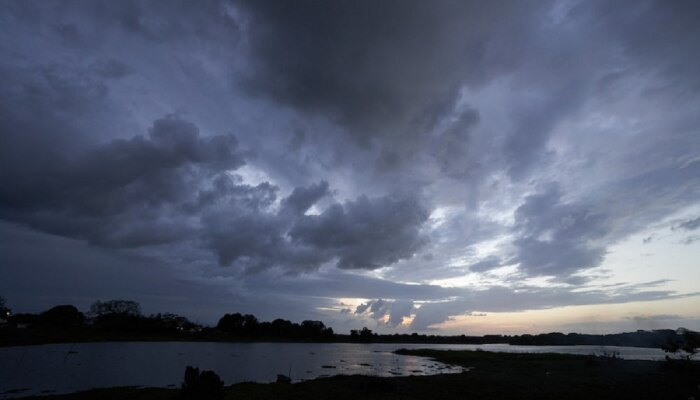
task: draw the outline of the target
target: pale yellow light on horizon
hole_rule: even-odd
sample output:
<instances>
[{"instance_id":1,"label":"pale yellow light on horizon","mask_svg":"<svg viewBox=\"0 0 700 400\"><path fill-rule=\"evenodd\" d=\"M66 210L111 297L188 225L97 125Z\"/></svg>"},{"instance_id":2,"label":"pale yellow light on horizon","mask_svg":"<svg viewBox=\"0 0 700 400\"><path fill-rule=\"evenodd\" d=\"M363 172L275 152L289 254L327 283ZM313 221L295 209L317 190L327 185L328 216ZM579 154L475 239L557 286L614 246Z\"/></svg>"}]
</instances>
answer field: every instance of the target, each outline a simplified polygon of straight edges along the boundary
<instances>
[{"instance_id":1,"label":"pale yellow light on horizon","mask_svg":"<svg viewBox=\"0 0 700 400\"><path fill-rule=\"evenodd\" d=\"M573 332L599 334L619 332L623 330L677 328L689 320L700 321L700 295L683 298L644 302L634 302L630 303L574 306L561 307L543 310L533 310L518 312L485 313L487 316L456 316L452 320L433 326L445 334L462 334L473 335L496 334L535 334L557 331L565 333ZM679 317L656 321L652 317L660 315ZM700 326L686 326L691 329L698 329Z\"/></svg>"}]
</instances>

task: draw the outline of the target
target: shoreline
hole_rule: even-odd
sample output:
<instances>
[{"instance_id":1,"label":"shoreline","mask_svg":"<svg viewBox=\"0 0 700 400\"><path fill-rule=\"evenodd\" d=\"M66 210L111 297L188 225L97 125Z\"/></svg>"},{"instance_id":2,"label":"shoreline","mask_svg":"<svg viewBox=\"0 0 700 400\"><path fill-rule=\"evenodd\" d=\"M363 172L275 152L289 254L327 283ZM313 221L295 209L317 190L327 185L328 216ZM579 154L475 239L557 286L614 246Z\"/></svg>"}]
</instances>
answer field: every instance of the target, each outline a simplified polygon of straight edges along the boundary
<instances>
[{"instance_id":1,"label":"shoreline","mask_svg":"<svg viewBox=\"0 0 700 400\"><path fill-rule=\"evenodd\" d=\"M154 342L231 343L294 343L317 344L385 344L408 345L472 345L476 346L491 345L525 346L538 347L561 347L580 346L603 347L619 347L653 349L662 349L658 347L653 347L637 345L605 344L589 344L585 343L577 344L518 344L501 342L485 343L469 343L457 341L423 341L419 342L399 341L386 341L378 340L366 342L347 340L302 340L271 338L262 338L258 339L246 338L195 337L136 335L106 335L98 337L81 337L48 339L28 337L17 339L4 340L0 337L0 348L47 345L52 344L106 343L115 342Z\"/></svg>"},{"instance_id":2,"label":"shoreline","mask_svg":"<svg viewBox=\"0 0 700 400\"><path fill-rule=\"evenodd\" d=\"M659 362L554 353L505 353L465 350L404 350L396 350L397 354L432 358L437 361L465 368L465 372L424 376L382 377L363 375L341 375L319 378L291 384L273 383L241 383L225 386L225 399L346 399L361 398L374 399L395 398L410 399L433 398L455 399L459 398L520 399L636 399L687 398L700 395L700 363L696 361L688 362ZM46 395L16 398L32 400L85 400L92 399L115 400L119 399L160 400L181 398L180 389L156 388L121 388L100 389L61 395Z\"/></svg>"}]
</instances>

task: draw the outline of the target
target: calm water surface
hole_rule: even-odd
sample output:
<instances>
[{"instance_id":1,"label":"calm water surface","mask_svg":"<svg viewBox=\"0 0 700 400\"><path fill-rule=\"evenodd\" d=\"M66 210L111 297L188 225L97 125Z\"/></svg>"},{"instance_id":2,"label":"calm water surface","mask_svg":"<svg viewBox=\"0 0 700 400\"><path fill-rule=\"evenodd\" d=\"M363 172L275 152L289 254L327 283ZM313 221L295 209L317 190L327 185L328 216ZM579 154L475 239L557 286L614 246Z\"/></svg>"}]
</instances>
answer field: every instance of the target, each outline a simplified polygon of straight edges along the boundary
<instances>
[{"instance_id":1,"label":"calm water surface","mask_svg":"<svg viewBox=\"0 0 700 400\"><path fill-rule=\"evenodd\" d=\"M489 351L524 352L555 352L587 355L617 352L625 359L658 360L664 358L664 352L659 349L599 346L512 346L500 344L486 345L373 344L259 343L145 342L111 342L99 343L57 344L0 348L0 398L5 399L40 394L66 393L93 388L124 386L179 387L187 364L215 372L228 384L246 381L273 382L278 374L290 375L296 381L337 374L359 374L385 376L424 375L461 372L461 368L447 365L424 358L394 355L393 351L400 348L467 349L481 349Z\"/></svg>"}]
</instances>

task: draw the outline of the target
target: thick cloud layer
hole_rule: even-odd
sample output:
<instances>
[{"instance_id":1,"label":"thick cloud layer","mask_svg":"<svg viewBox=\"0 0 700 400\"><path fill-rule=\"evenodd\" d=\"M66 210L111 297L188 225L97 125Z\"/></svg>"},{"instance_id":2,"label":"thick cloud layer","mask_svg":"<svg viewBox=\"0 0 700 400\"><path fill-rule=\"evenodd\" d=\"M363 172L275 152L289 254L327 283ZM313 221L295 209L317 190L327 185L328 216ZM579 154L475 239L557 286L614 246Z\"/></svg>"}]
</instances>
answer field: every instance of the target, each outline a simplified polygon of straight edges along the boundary
<instances>
[{"instance_id":1,"label":"thick cloud layer","mask_svg":"<svg viewBox=\"0 0 700 400\"><path fill-rule=\"evenodd\" d=\"M79 153L72 159L50 159L41 171L31 170L6 171L16 174L0 192L0 203L4 219L26 224L42 231L85 240L93 244L110 247L140 247L201 238L215 253L221 265L227 266L238 263L241 268L252 271L276 266L296 271L312 271L322 264L335 260L340 268L376 269L411 257L426 241L419 231L428 214L415 200L393 196L371 199L364 196L344 204L332 204L319 216L305 215L309 208L330 194L327 182L296 188L277 205L278 187L266 182L253 186L242 183L240 176L231 174L244 164L243 156L233 135L201 137L195 125L176 116L170 115L155 121L147 136L136 136L127 140L117 139Z\"/></svg>"},{"instance_id":2,"label":"thick cloud layer","mask_svg":"<svg viewBox=\"0 0 700 400\"><path fill-rule=\"evenodd\" d=\"M176 239L187 230L187 225L177 213L186 213L187 203L192 201L192 191L200 182L219 172L240 167L244 163L234 136L200 137L198 129L192 124L172 115L155 121L147 137L137 136L127 140L119 139L79 152L69 159L59 154L45 154L27 147L24 156L32 159L30 167L15 166L4 170L6 184L0 193L0 202L3 218L23 223L44 231L84 239L92 243L116 247L130 247L168 242ZM16 148L4 147L5 151L16 152Z\"/></svg>"},{"instance_id":3,"label":"thick cloud layer","mask_svg":"<svg viewBox=\"0 0 700 400\"><path fill-rule=\"evenodd\" d=\"M604 211L591 206L562 203L560 187L553 185L548 187L542 192L528 196L515 213L517 236L513 243L516 249L516 257L508 262L518 263L521 270L528 275L565 276L581 270L597 267L603 260L605 249L603 240L610 231L608 217L604 215Z\"/></svg>"},{"instance_id":4,"label":"thick cloud layer","mask_svg":"<svg viewBox=\"0 0 700 400\"><path fill-rule=\"evenodd\" d=\"M282 1L244 1L239 4L250 20L248 33L252 41L250 48L255 68L247 83L254 91L267 94L294 107L335 115L344 125L358 128L359 140L368 142L377 135L388 134L387 125L392 123L423 122L424 129L434 122L434 112L449 106L462 83L480 84L489 76L509 67L509 60L499 60L488 68L490 46L495 46L509 28L514 35L525 29L529 16L537 13L537 6L443 2L429 4L420 1L354 2L305 2L294 4ZM518 21L518 14L525 17Z\"/></svg>"},{"instance_id":5,"label":"thick cloud layer","mask_svg":"<svg viewBox=\"0 0 700 400\"><path fill-rule=\"evenodd\" d=\"M393 264L402 259L408 259L426 243L420 229L428 214L419 204L409 198L399 198L392 196L373 199L362 196L354 201L333 204L319 215L307 215L303 213L328 193L328 184L323 182L304 188L297 188L286 198L282 200L280 210L275 213L270 207L275 197L269 185L260 185L251 189L266 194L251 196L255 199L268 199L263 202L241 208L233 198L222 197L221 206L205 214L206 238L218 255L221 263L227 265L241 261L253 269L268 268L273 266L290 267L299 270L313 270L325 263L334 261L339 268L350 269L375 269Z\"/></svg>"},{"instance_id":6,"label":"thick cloud layer","mask_svg":"<svg viewBox=\"0 0 700 400\"><path fill-rule=\"evenodd\" d=\"M281 305L296 316L333 320L348 326L374 320L385 329L425 329L466 313L516 311L575 305L662 301L691 295L699 282L687 279L697 259L700 176L700 104L699 7L696 1L541 1L537 2L417 1L351 1L215 0L202 2L66 1L60 3L5 1L0 7L0 214L8 241L34 243L3 256L2 265L23 266L51 261L32 255L48 248L59 257L86 264L97 258L116 270L126 255L150 260L161 270L193 285L193 297L215 287L235 305L264 313ZM0 292L33 285L17 266L0 279ZM67 250L61 251L46 234L56 235ZM115 279L115 293L126 285ZM56 268L71 268L65 259ZM666 308L659 315L677 315Z\"/></svg>"},{"instance_id":7,"label":"thick cloud layer","mask_svg":"<svg viewBox=\"0 0 700 400\"><path fill-rule=\"evenodd\" d=\"M295 243L311 244L316 252L325 252L332 248L338 256L338 267L346 269L373 269L392 264L402 259L408 259L426 243L426 239L420 232L421 225L426 221L428 216L426 210L413 200L391 196L373 200L361 195L356 201L347 202L344 207L340 205L333 205L318 216L311 216L302 219L290 230L289 234Z\"/></svg>"},{"instance_id":8,"label":"thick cloud layer","mask_svg":"<svg viewBox=\"0 0 700 400\"><path fill-rule=\"evenodd\" d=\"M293 272L316 270L321 264L336 260L342 268L375 269L412 256L425 242L420 229L428 213L409 196L372 198L362 196L345 204L333 204L319 216L306 215L307 211L322 198L332 196L326 181L293 189L290 195L278 201L279 187L267 182L256 185L245 184L236 172L251 154L240 148L238 139L231 134L204 136L192 122L180 115L170 114L155 120L145 134L101 142L82 138L99 137L105 133L76 125L70 116L106 110L107 81L122 77L125 68L110 62L90 65L88 72L62 67L37 77L24 71L13 71L22 79L37 80L31 86L16 86L11 82L4 86L8 118L3 119L0 151L3 167L0 178L4 183L0 189L0 215L3 219L23 224L45 232L84 240L94 245L117 248L133 248L180 243L187 247L205 247L212 250L221 265L230 266L236 262L241 269L251 271L277 266ZM44 116L45 120L35 118L33 112ZM65 139L74 136L75 142Z\"/></svg>"}]
</instances>

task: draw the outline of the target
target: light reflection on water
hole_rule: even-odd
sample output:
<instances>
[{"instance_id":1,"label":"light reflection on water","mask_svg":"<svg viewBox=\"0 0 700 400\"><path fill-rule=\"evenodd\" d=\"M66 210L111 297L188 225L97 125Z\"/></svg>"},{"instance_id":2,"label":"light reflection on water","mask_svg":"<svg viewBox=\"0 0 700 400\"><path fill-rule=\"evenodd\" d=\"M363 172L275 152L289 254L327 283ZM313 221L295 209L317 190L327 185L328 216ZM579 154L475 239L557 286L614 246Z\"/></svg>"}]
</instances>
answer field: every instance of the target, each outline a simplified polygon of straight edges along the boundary
<instances>
[{"instance_id":1,"label":"light reflection on water","mask_svg":"<svg viewBox=\"0 0 700 400\"><path fill-rule=\"evenodd\" d=\"M112 342L98 343L60 344L0 348L0 399L44 393L66 393L93 388L123 386L179 387L187 364L215 372L228 384L247 381L274 382L278 374L290 375L294 381L298 381L339 374L356 374L386 376L424 375L461 372L461 368L450 366L424 358L395 355L392 351L405 346L377 344L253 343L148 342Z\"/></svg>"},{"instance_id":2,"label":"light reflection on water","mask_svg":"<svg viewBox=\"0 0 700 400\"><path fill-rule=\"evenodd\" d=\"M273 382L278 374L290 375L294 381L298 381L339 374L357 374L383 376L425 375L461 372L461 368L449 366L426 358L395 355L393 351L400 348L467 349L515 352L560 352L578 354L597 354L617 352L622 358L653 360L663 359L664 353L659 349L592 346L512 346L500 344L488 345L466 345L306 343L212 343L190 342L112 342L104 343L53 344L49 345L0 348L0 399L44 393L66 393L93 388L123 386L179 387L186 366L190 365L215 372L228 384L246 381Z\"/></svg>"}]
</instances>

